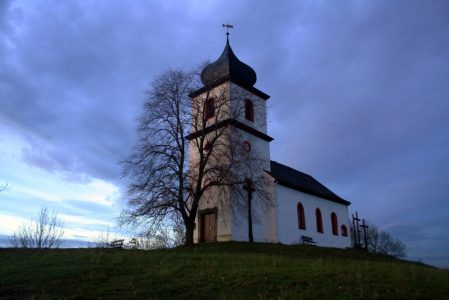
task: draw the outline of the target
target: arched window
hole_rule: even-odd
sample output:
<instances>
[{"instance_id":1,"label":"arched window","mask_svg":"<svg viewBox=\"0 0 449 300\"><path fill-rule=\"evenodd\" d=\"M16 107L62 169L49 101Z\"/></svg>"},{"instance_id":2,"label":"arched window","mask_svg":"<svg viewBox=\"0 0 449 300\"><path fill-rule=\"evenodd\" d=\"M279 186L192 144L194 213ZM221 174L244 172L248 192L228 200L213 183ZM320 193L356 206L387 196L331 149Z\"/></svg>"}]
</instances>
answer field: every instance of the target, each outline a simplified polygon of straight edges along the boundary
<instances>
[{"instance_id":1,"label":"arched window","mask_svg":"<svg viewBox=\"0 0 449 300\"><path fill-rule=\"evenodd\" d=\"M298 225L299 229L306 229L305 215L304 208L301 202L298 202L297 207Z\"/></svg>"},{"instance_id":2,"label":"arched window","mask_svg":"<svg viewBox=\"0 0 449 300\"><path fill-rule=\"evenodd\" d=\"M344 236L348 236L347 228L346 225L341 225L341 235Z\"/></svg>"},{"instance_id":3,"label":"arched window","mask_svg":"<svg viewBox=\"0 0 449 300\"><path fill-rule=\"evenodd\" d=\"M203 148L205 152L209 152L211 150L211 146L212 146L211 142L206 142L206 143Z\"/></svg>"},{"instance_id":4,"label":"arched window","mask_svg":"<svg viewBox=\"0 0 449 300\"><path fill-rule=\"evenodd\" d=\"M332 228L332 232L334 235L338 235L338 221L337 216L333 211L331 215Z\"/></svg>"},{"instance_id":5,"label":"arched window","mask_svg":"<svg viewBox=\"0 0 449 300\"><path fill-rule=\"evenodd\" d=\"M206 178L204 181L204 185L202 186L206 189L204 190L208 190L210 188L211 180L210 178Z\"/></svg>"},{"instance_id":6,"label":"arched window","mask_svg":"<svg viewBox=\"0 0 449 300\"><path fill-rule=\"evenodd\" d=\"M246 141L244 141L243 144L243 150L246 152L250 152L251 150L251 146L250 142Z\"/></svg>"},{"instance_id":7,"label":"arched window","mask_svg":"<svg viewBox=\"0 0 449 300\"><path fill-rule=\"evenodd\" d=\"M206 100L204 104L204 118L207 119L214 117L215 113L215 102L214 98L210 98Z\"/></svg>"},{"instance_id":8,"label":"arched window","mask_svg":"<svg viewBox=\"0 0 449 300\"><path fill-rule=\"evenodd\" d=\"M316 208L316 220L317 232L323 233L323 225L321 212L319 208Z\"/></svg>"},{"instance_id":9,"label":"arched window","mask_svg":"<svg viewBox=\"0 0 449 300\"><path fill-rule=\"evenodd\" d=\"M248 120L253 122L254 120L254 107L252 101L248 99L246 99L245 102L245 118Z\"/></svg>"}]
</instances>

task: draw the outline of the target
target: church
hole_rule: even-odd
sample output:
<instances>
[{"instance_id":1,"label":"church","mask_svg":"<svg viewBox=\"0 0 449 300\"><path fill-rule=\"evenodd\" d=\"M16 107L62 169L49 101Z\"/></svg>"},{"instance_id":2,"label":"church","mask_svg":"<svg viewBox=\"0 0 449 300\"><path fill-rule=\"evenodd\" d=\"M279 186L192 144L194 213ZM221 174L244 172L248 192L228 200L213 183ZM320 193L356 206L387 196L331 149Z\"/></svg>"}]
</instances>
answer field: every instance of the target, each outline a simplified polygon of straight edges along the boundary
<instances>
[{"instance_id":1,"label":"church","mask_svg":"<svg viewBox=\"0 0 449 300\"><path fill-rule=\"evenodd\" d=\"M252 200L253 206L249 206L251 214L245 215L237 205L234 198L241 186L236 186L232 192L225 193L217 187L210 188L199 205L194 234L195 243L214 241L248 241L249 227L254 242L264 242L288 244L309 243L319 246L343 248L350 247L348 207L350 203L335 194L311 176L270 159L270 144L274 139L267 134L267 117L266 104L270 96L255 87L257 76L252 68L238 59L231 47L227 33L226 45L221 55L216 61L205 66L201 73L201 79L203 86L189 95L196 107L203 107L203 111L195 110L193 114L205 114L209 120L204 129L210 134L224 127L230 128L228 133L219 138L226 140L224 144L240 144L244 153L256 153L260 163L256 172L266 180L264 186L271 204L263 208L256 194ZM191 165L198 161L200 155L193 145L194 137L198 135L198 128L192 125L192 133L187 137L189 141L189 159ZM225 109L219 109L217 99L219 94L224 95ZM256 216L252 222L247 221L252 213ZM226 201L218 201L218 196L224 196ZM230 108L243 113L232 114Z\"/></svg>"}]
</instances>

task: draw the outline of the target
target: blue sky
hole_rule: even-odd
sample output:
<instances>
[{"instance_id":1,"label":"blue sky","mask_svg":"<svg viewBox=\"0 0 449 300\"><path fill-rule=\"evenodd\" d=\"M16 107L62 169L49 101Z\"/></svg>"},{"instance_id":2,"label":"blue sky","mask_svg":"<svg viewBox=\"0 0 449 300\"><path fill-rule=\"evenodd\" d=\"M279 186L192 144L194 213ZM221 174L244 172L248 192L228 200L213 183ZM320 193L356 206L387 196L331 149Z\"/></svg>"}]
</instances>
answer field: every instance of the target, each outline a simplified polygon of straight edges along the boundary
<instances>
[{"instance_id":1,"label":"blue sky","mask_svg":"<svg viewBox=\"0 0 449 300\"><path fill-rule=\"evenodd\" d=\"M153 78L170 68L191 68L218 57L224 47L225 37L222 24L229 20L235 27L231 32L231 44L238 57L255 69L258 77L256 87L270 95L268 132L275 139L271 144L271 158L312 175L342 197L352 202L350 209L406 243L409 258L442 266L449 267L449 49L449 3L443 0L417 1L158 1L36 1L2 0L0 4L0 183L7 182L11 189L0 193L0 234L11 234L20 223L35 215L41 205L55 209L66 222L66 238L91 240L114 225L123 204L120 196L125 183L121 178L119 161L128 155L135 140L136 119L145 99L144 93Z\"/></svg>"}]
</instances>

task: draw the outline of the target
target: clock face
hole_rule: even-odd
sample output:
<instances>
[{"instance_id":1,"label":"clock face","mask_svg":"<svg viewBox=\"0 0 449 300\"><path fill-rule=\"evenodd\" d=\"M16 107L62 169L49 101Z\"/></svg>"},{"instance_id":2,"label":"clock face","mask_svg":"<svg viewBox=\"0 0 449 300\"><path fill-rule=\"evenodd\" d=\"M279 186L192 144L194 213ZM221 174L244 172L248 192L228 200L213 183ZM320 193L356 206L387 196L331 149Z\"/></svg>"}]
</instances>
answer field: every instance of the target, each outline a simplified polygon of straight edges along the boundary
<instances>
[{"instance_id":1,"label":"clock face","mask_svg":"<svg viewBox=\"0 0 449 300\"><path fill-rule=\"evenodd\" d=\"M246 152L250 152L251 150L251 145L248 141L244 141L243 144L243 150Z\"/></svg>"}]
</instances>

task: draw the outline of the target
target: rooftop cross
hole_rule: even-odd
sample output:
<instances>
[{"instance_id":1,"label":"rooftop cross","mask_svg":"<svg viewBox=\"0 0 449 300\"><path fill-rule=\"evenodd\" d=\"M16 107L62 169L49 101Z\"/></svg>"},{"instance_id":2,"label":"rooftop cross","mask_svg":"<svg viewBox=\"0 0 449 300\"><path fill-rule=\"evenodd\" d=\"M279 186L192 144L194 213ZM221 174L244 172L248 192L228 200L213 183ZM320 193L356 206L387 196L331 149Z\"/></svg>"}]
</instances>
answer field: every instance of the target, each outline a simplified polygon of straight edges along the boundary
<instances>
[{"instance_id":1,"label":"rooftop cross","mask_svg":"<svg viewBox=\"0 0 449 300\"><path fill-rule=\"evenodd\" d=\"M228 37L229 33L229 28L232 28L233 30L233 25L229 24L227 20L227 23L222 25L225 29L226 27L226 34Z\"/></svg>"}]
</instances>

